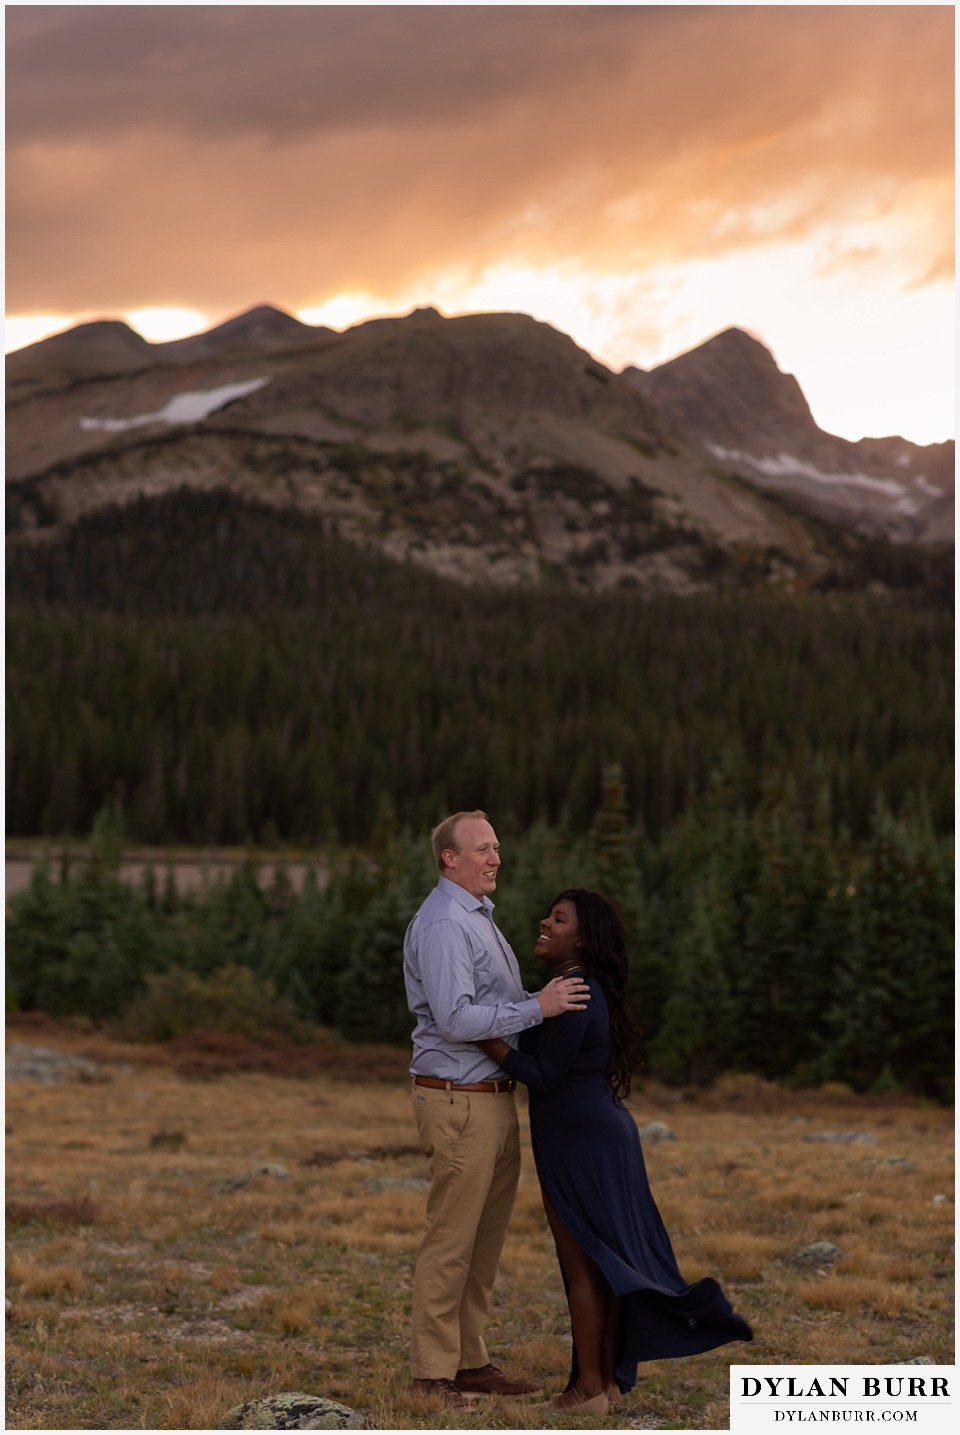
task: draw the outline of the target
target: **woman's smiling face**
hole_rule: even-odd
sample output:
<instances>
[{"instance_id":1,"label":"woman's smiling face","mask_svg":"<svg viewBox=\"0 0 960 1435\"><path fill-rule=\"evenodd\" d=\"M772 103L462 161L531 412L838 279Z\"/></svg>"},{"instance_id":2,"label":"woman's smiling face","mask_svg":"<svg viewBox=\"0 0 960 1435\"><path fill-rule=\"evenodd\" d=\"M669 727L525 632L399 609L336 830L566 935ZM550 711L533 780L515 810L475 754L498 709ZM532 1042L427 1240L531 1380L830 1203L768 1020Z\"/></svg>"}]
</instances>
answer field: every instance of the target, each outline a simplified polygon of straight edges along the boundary
<instances>
[{"instance_id":1,"label":"woman's smiling face","mask_svg":"<svg viewBox=\"0 0 960 1435\"><path fill-rule=\"evenodd\" d=\"M535 945L535 953L554 966L572 965L581 958L580 928L575 904L569 898L557 902L540 922L540 932Z\"/></svg>"}]
</instances>

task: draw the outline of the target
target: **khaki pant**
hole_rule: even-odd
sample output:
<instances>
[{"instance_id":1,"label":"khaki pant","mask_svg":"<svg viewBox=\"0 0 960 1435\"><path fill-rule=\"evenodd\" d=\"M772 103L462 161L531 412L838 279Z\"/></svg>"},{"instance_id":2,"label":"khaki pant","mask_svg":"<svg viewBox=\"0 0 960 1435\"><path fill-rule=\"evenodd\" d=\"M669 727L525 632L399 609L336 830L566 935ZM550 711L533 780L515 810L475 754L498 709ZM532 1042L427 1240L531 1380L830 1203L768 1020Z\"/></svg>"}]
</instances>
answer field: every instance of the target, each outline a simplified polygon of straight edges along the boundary
<instances>
[{"instance_id":1,"label":"khaki pant","mask_svg":"<svg viewBox=\"0 0 960 1435\"><path fill-rule=\"evenodd\" d=\"M429 1159L432 1182L427 1201L426 1228L418 1255L414 1279L412 1322L412 1374L415 1379L453 1379L458 1369L474 1369L489 1363L483 1336L491 1295L519 1179L520 1161L519 1129L513 1093L469 1093L412 1086L412 1101L421 1148Z\"/></svg>"}]
</instances>

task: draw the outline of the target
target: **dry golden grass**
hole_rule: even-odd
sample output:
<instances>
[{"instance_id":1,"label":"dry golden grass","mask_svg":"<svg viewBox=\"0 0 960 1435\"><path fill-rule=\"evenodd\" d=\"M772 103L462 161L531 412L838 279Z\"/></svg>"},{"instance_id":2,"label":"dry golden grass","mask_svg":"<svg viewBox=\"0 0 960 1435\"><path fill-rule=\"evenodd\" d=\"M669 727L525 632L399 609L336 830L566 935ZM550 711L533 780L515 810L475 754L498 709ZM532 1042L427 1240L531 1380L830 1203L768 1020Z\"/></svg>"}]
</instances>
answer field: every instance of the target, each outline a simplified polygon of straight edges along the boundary
<instances>
[{"instance_id":1,"label":"dry golden grass","mask_svg":"<svg viewBox=\"0 0 960 1435\"><path fill-rule=\"evenodd\" d=\"M762 1279L764 1269L780 1254L784 1254L781 1241L777 1237L755 1235L749 1232L735 1231L721 1231L706 1233L701 1239L701 1247L711 1266L723 1272L727 1279L740 1280Z\"/></svg>"},{"instance_id":2,"label":"dry golden grass","mask_svg":"<svg viewBox=\"0 0 960 1435\"><path fill-rule=\"evenodd\" d=\"M831 1275L820 1281L808 1281L797 1287L797 1298L812 1307L840 1311L862 1308L888 1317L911 1316L918 1317L921 1313L914 1290L903 1283L867 1278L841 1275Z\"/></svg>"},{"instance_id":3,"label":"dry golden grass","mask_svg":"<svg viewBox=\"0 0 960 1435\"><path fill-rule=\"evenodd\" d=\"M8 1427L27 1429L216 1429L231 1405L282 1388L313 1391L361 1408L378 1428L582 1428L582 1417L554 1417L529 1402L485 1402L474 1412L436 1412L408 1394L407 1346L412 1273L425 1205L425 1163L416 1148L402 1053L341 1053L324 1068L301 1059L283 1076L283 1054L273 1050L258 1071L256 1047L139 1048L46 1022L13 1037L92 1055L102 1062L102 1080L55 1085L11 1081L8 1094ZM952 1364L952 1114L910 1102L855 1099L842 1090L795 1096L753 1079L736 1077L710 1093L680 1097L651 1086L631 1101L637 1121L667 1120L678 1138L647 1151L651 1181L687 1279L715 1274L753 1325L758 1339L685 1361L651 1363L625 1405L590 1428L725 1428L729 1363L895 1363L923 1355ZM512 1371L557 1390L565 1379L569 1348L567 1312L525 1135L524 1173L497 1287L490 1331L492 1353ZM843 1253L822 1272L796 1259L804 1246L832 1240ZM869 1131L876 1144L804 1143L805 1133ZM259 1174L232 1189L229 1182L262 1166L284 1167L289 1175Z\"/></svg>"}]
</instances>

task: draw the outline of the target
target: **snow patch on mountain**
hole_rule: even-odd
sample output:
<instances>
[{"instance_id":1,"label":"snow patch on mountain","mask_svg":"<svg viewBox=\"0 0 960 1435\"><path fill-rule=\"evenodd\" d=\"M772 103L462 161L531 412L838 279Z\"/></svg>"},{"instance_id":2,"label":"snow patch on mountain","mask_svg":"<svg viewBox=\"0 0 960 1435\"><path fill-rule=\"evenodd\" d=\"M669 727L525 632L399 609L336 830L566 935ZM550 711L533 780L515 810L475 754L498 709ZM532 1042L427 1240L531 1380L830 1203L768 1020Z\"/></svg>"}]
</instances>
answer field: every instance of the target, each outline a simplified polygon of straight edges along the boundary
<instances>
[{"instance_id":1,"label":"snow patch on mountain","mask_svg":"<svg viewBox=\"0 0 960 1435\"><path fill-rule=\"evenodd\" d=\"M906 494L904 486L896 480L879 478L862 473L824 472L813 465L783 452L774 458L758 458L737 450L726 449L713 443L708 443L709 449L721 459L748 463L759 472L771 477L804 477L823 485L863 488L898 499Z\"/></svg>"},{"instance_id":2,"label":"snow patch on mountain","mask_svg":"<svg viewBox=\"0 0 960 1435\"><path fill-rule=\"evenodd\" d=\"M228 404L257 390L270 382L269 376L203 391L189 391L175 396L159 411L127 419L107 418L81 418L78 425L86 431L101 431L114 433L157 422L176 424L200 422Z\"/></svg>"}]
</instances>

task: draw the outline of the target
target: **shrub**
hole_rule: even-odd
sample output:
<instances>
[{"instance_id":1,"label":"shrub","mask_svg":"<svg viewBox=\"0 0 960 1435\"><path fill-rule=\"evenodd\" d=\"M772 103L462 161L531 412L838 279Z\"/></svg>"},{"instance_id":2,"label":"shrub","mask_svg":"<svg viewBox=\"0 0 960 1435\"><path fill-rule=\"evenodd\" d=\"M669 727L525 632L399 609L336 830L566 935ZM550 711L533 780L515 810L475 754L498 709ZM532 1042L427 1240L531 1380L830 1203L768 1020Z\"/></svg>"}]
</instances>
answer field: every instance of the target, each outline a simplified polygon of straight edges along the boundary
<instances>
[{"instance_id":1,"label":"shrub","mask_svg":"<svg viewBox=\"0 0 960 1435\"><path fill-rule=\"evenodd\" d=\"M205 979L180 967L146 976L147 990L126 1007L119 1021L119 1033L132 1040L149 1041L169 1040L199 1030L227 1032L255 1039L271 1034L302 1042L310 1039L314 1029L298 1016L293 1004L285 997L278 996L273 981L259 979L252 970L239 964L228 964L218 968Z\"/></svg>"}]
</instances>

